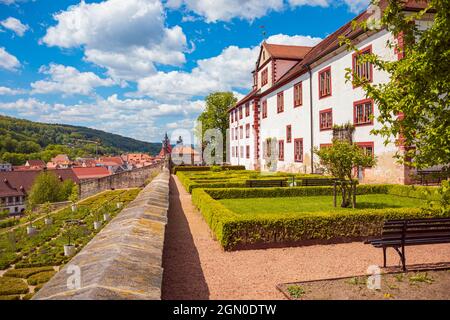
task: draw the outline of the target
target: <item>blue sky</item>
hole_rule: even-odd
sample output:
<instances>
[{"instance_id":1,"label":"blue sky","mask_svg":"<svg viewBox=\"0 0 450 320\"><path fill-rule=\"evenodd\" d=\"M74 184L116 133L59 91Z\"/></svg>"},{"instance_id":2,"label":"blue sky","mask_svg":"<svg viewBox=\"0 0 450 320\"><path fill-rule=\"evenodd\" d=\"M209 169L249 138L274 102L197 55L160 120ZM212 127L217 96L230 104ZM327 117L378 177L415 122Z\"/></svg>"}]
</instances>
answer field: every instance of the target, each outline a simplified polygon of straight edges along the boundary
<instances>
[{"instance_id":1,"label":"blue sky","mask_svg":"<svg viewBox=\"0 0 450 320\"><path fill-rule=\"evenodd\" d=\"M251 85L251 73L261 41L282 44L313 45L351 19L368 5L369 0L132 0L99 0L95 1L63 0L0 0L0 113L36 121L81 125L116 133L146 141L160 141L164 132L180 128L189 129L204 106L203 99L208 93L221 90L231 90L239 96L246 93Z\"/></svg>"}]
</instances>

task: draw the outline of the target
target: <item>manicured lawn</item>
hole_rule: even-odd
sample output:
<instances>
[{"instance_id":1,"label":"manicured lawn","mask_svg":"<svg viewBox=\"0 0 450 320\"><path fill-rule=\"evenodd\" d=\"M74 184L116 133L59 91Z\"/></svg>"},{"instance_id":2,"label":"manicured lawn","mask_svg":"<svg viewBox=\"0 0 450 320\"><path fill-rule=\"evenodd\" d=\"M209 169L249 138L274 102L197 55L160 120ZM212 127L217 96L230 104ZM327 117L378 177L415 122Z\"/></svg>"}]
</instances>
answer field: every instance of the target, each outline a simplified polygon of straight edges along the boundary
<instances>
[{"instance_id":1,"label":"manicured lawn","mask_svg":"<svg viewBox=\"0 0 450 320\"><path fill-rule=\"evenodd\" d=\"M228 199L223 199L217 200L227 208L236 213L243 215L254 214L293 213L316 212L321 211L343 211L354 210L350 208L340 208L340 199L338 196L338 206L334 209L333 202L333 196L310 196L306 197L264 198ZM385 194L367 194L367 195L357 195L357 205L356 210L361 209L405 208L413 208L422 207L426 202L421 199L411 198Z\"/></svg>"}]
</instances>

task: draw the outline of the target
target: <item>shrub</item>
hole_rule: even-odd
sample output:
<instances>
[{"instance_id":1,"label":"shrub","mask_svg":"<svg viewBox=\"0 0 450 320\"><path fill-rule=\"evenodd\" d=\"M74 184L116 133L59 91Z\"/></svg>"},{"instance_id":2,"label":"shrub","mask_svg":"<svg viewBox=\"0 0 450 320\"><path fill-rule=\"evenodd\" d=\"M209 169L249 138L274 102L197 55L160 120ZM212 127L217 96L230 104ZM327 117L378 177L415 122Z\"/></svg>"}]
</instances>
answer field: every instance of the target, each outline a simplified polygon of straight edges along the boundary
<instances>
[{"instance_id":1,"label":"shrub","mask_svg":"<svg viewBox=\"0 0 450 320\"><path fill-rule=\"evenodd\" d=\"M4 275L5 277L26 278L27 278L35 274L40 273L46 271L54 271L53 267L49 266L45 267L28 268L16 269L11 269L7 271Z\"/></svg>"},{"instance_id":2,"label":"shrub","mask_svg":"<svg viewBox=\"0 0 450 320\"><path fill-rule=\"evenodd\" d=\"M53 269L52 271L46 271L35 274L31 276L27 279L28 284L31 285L36 285L45 283L49 281L56 273Z\"/></svg>"},{"instance_id":3,"label":"shrub","mask_svg":"<svg viewBox=\"0 0 450 320\"><path fill-rule=\"evenodd\" d=\"M212 167L208 166L175 166L173 169L173 174L177 174L177 172L186 171L210 171ZM246 170L245 166L231 165L222 165L224 166L220 166L221 170Z\"/></svg>"},{"instance_id":4,"label":"shrub","mask_svg":"<svg viewBox=\"0 0 450 320\"><path fill-rule=\"evenodd\" d=\"M8 295L23 294L28 293L28 286L22 279L6 277L0 277L0 295Z\"/></svg>"},{"instance_id":5,"label":"shrub","mask_svg":"<svg viewBox=\"0 0 450 320\"><path fill-rule=\"evenodd\" d=\"M238 215L227 208L213 198L217 197L232 196L237 198L239 193L244 197L249 195L254 196L263 194L271 198L275 192L286 196L288 192L298 192L295 196L311 193L328 193L332 191L330 187L304 188L231 189L194 189L192 195L192 202L198 207L217 239L226 250L231 250L240 245L267 243L273 243L294 242L308 240L329 240L333 239L365 237L378 235L381 230L383 223L386 219L423 218L434 217L418 208L400 208L366 209L359 210L349 209L345 211L336 212L330 211L304 215L296 213L281 215L277 213L260 215ZM359 191L376 193L377 188L389 188L385 186L370 186L365 189L359 189Z\"/></svg>"},{"instance_id":6,"label":"shrub","mask_svg":"<svg viewBox=\"0 0 450 320\"><path fill-rule=\"evenodd\" d=\"M10 300L8 301L16 300L20 300L20 295L0 295L0 300Z\"/></svg>"}]
</instances>

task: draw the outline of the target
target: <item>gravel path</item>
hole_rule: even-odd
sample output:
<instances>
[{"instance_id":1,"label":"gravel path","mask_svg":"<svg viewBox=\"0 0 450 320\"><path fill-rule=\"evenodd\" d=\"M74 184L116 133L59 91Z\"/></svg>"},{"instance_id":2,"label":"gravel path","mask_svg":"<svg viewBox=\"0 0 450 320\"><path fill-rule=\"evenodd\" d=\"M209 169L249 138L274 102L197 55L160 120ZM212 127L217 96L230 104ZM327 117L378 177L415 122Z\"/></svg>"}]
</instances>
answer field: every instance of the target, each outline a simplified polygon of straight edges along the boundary
<instances>
[{"instance_id":1,"label":"gravel path","mask_svg":"<svg viewBox=\"0 0 450 320\"><path fill-rule=\"evenodd\" d=\"M163 261L164 272L163 279L163 299L284 299L283 295L276 289L276 285L281 283L360 275L365 274L367 267L373 264L382 264L382 251L360 242L330 245L318 245L299 247L225 252L213 238L207 225L198 211L192 204L190 194L186 192L176 176L172 176L170 183L171 193ZM407 247L407 264L416 264L450 262L450 245ZM388 250L388 263L396 265L400 262L394 250Z\"/></svg>"}]
</instances>

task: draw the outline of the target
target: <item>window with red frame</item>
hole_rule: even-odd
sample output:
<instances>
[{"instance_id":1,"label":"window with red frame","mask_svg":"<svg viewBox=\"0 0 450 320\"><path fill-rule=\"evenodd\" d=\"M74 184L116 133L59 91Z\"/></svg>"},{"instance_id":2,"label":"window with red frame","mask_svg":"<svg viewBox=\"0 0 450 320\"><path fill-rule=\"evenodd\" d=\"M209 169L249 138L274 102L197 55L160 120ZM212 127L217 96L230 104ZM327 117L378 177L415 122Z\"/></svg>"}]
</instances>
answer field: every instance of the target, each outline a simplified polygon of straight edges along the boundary
<instances>
[{"instance_id":1,"label":"window with red frame","mask_svg":"<svg viewBox=\"0 0 450 320\"><path fill-rule=\"evenodd\" d=\"M287 125L286 128L286 139L287 143L291 143L292 139L292 130L291 125Z\"/></svg>"},{"instance_id":2,"label":"window with red frame","mask_svg":"<svg viewBox=\"0 0 450 320\"><path fill-rule=\"evenodd\" d=\"M267 118L267 100L264 100L262 103L262 118Z\"/></svg>"},{"instance_id":3,"label":"window with red frame","mask_svg":"<svg viewBox=\"0 0 450 320\"><path fill-rule=\"evenodd\" d=\"M250 138L250 124L246 124L246 138Z\"/></svg>"},{"instance_id":4,"label":"window with red frame","mask_svg":"<svg viewBox=\"0 0 450 320\"><path fill-rule=\"evenodd\" d=\"M250 114L250 107L249 103L246 103L245 108L245 115L247 118Z\"/></svg>"},{"instance_id":5,"label":"window with red frame","mask_svg":"<svg viewBox=\"0 0 450 320\"><path fill-rule=\"evenodd\" d=\"M353 74L355 74L362 80L366 80L371 82L373 78L373 68L371 63L369 62L360 62L358 61L362 55L371 54L372 50L371 46L368 47L363 49L359 52L353 54L353 64L352 62L353 70Z\"/></svg>"},{"instance_id":6,"label":"window with red frame","mask_svg":"<svg viewBox=\"0 0 450 320\"><path fill-rule=\"evenodd\" d=\"M233 115L231 111L230 114L230 123L233 123Z\"/></svg>"},{"instance_id":7,"label":"window with red frame","mask_svg":"<svg viewBox=\"0 0 450 320\"><path fill-rule=\"evenodd\" d=\"M232 157L235 157L235 150L233 145L231 149L232 155Z\"/></svg>"},{"instance_id":8,"label":"window with red frame","mask_svg":"<svg viewBox=\"0 0 450 320\"><path fill-rule=\"evenodd\" d=\"M358 101L354 103L354 124L357 125L362 125L373 124L373 117L372 119L373 111L373 101L371 100L361 100L363 101Z\"/></svg>"},{"instance_id":9,"label":"window with red frame","mask_svg":"<svg viewBox=\"0 0 450 320\"><path fill-rule=\"evenodd\" d=\"M320 110L319 117L320 125L319 123L320 130L328 130L332 129L333 122L332 115L332 109L329 109L321 111Z\"/></svg>"},{"instance_id":10,"label":"window with red frame","mask_svg":"<svg viewBox=\"0 0 450 320\"><path fill-rule=\"evenodd\" d=\"M231 128L231 140L234 140L234 128Z\"/></svg>"},{"instance_id":11,"label":"window with red frame","mask_svg":"<svg viewBox=\"0 0 450 320\"><path fill-rule=\"evenodd\" d=\"M242 145L240 148L240 158L244 158L244 148Z\"/></svg>"},{"instance_id":12,"label":"window with red frame","mask_svg":"<svg viewBox=\"0 0 450 320\"><path fill-rule=\"evenodd\" d=\"M278 144L279 157L278 157L280 161L284 161L284 140L280 140L279 139Z\"/></svg>"},{"instance_id":13,"label":"window with red frame","mask_svg":"<svg viewBox=\"0 0 450 320\"><path fill-rule=\"evenodd\" d=\"M243 131L243 126L240 126L240 130L239 128L240 134L240 139L243 139L243 135L244 129Z\"/></svg>"},{"instance_id":14,"label":"window with red frame","mask_svg":"<svg viewBox=\"0 0 450 320\"><path fill-rule=\"evenodd\" d=\"M263 86L267 84L268 82L268 70L267 68L265 69L261 72L261 86Z\"/></svg>"},{"instance_id":15,"label":"window with red frame","mask_svg":"<svg viewBox=\"0 0 450 320\"><path fill-rule=\"evenodd\" d=\"M239 109L239 119L242 119L243 117L243 113L242 106L240 106Z\"/></svg>"},{"instance_id":16,"label":"window with red frame","mask_svg":"<svg viewBox=\"0 0 450 320\"><path fill-rule=\"evenodd\" d=\"M329 67L319 72L319 98L323 98L329 96L331 96L332 92L331 75L331 67Z\"/></svg>"},{"instance_id":17,"label":"window with red frame","mask_svg":"<svg viewBox=\"0 0 450 320\"><path fill-rule=\"evenodd\" d=\"M295 85L294 86L294 107L297 107L302 105L302 82L299 83Z\"/></svg>"},{"instance_id":18,"label":"window with red frame","mask_svg":"<svg viewBox=\"0 0 450 320\"><path fill-rule=\"evenodd\" d=\"M237 118L237 111L235 108L233 112L234 114L234 121L235 121L239 120Z\"/></svg>"},{"instance_id":19,"label":"window with red frame","mask_svg":"<svg viewBox=\"0 0 450 320\"><path fill-rule=\"evenodd\" d=\"M246 147L246 158L249 159L250 157L250 147L248 144Z\"/></svg>"},{"instance_id":20,"label":"window with red frame","mask_svg":"<svg viewBox=\"0 0 450 320\"><path fill-rule=\"evenodd\" d=\"M277 112L280 113L284 111L284 92L279 92L277 95Z\"/></svg>"},{"instance_id":21,"label":"window with red frame","mask_svg":"<svg viewBox=\"0 0 450 320\"><path fill-rule=\"evenodd\" d=\"M303 138L298 138L294 140L294 161L297 162L303 162Z\"/></svg>"},{"instance_id":22,"label":"window with red frame","mask_svg":"<svg viewBox=\"0 0 450 320\"><path fill-rule=\"evenodd\" d=\"M374 157L374 143L372 142L357 142L356 145L362 149L366 155L373 157Z\"/></svg>"},{"instance_id":23,"label":"window with red frame","mask_svg":"<svg viewBox=\"0 0 450 320\"><path fill-rule=\"evenodd\" d=\"M238 128L239 127L235 128L235 140L238 140Z\"/></svg>"}]
</instances>

